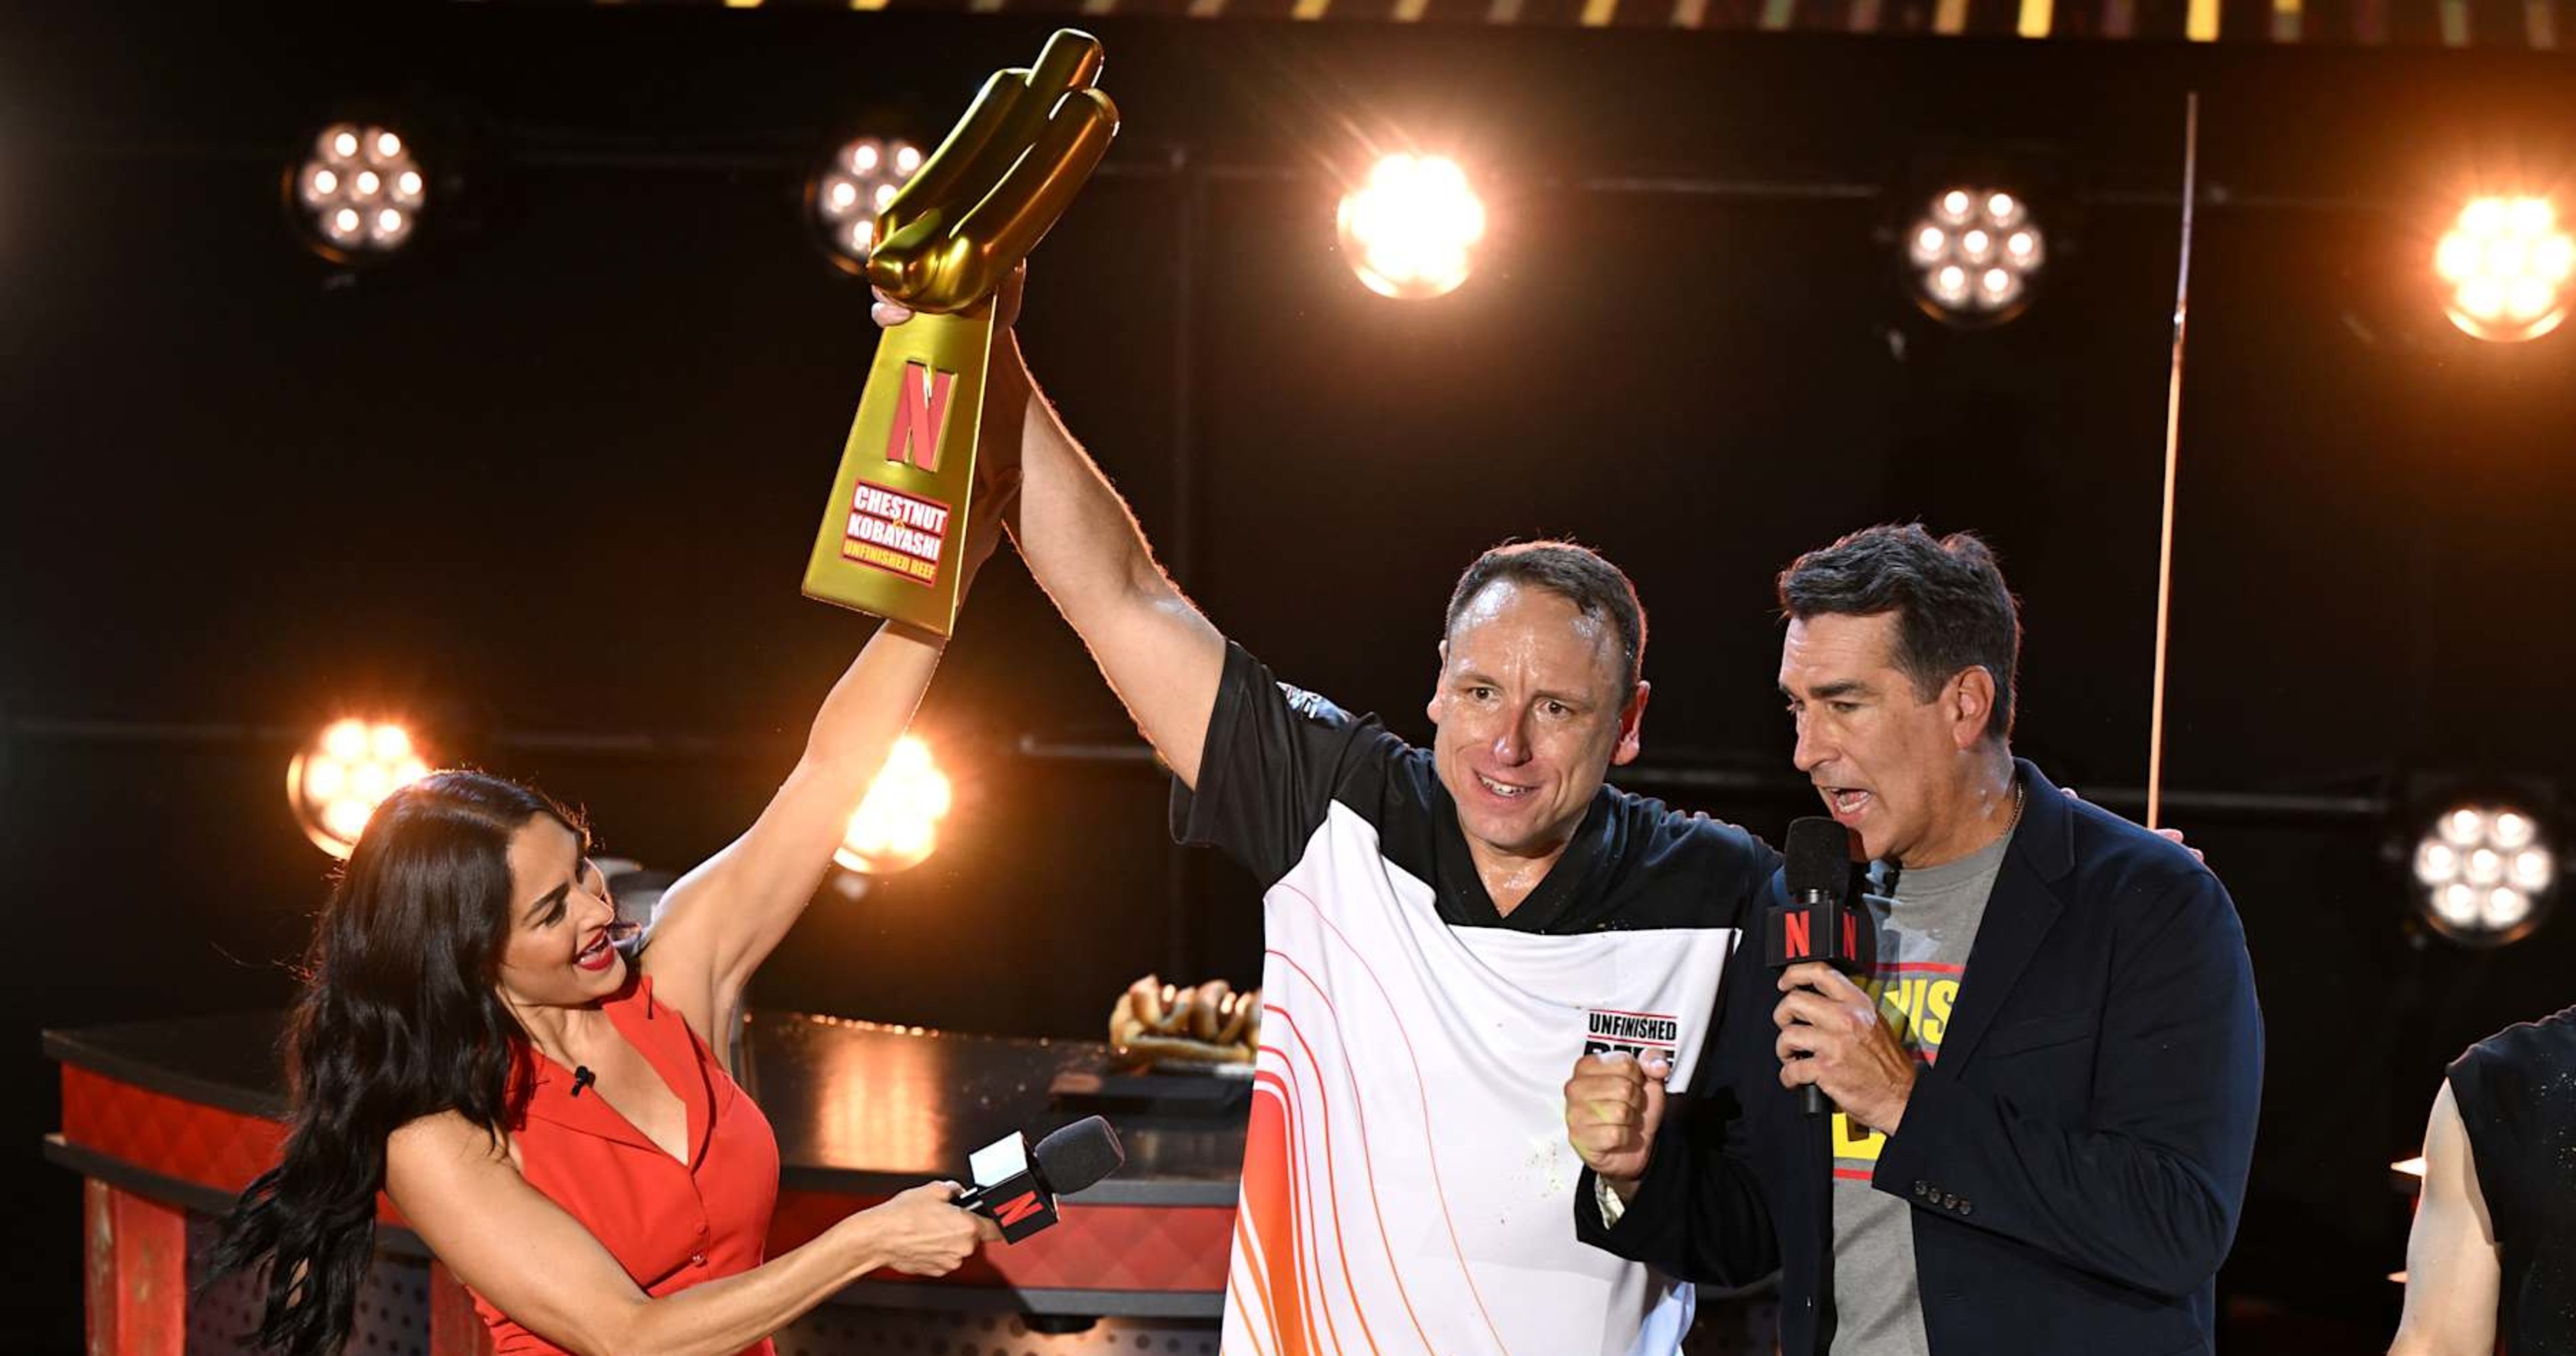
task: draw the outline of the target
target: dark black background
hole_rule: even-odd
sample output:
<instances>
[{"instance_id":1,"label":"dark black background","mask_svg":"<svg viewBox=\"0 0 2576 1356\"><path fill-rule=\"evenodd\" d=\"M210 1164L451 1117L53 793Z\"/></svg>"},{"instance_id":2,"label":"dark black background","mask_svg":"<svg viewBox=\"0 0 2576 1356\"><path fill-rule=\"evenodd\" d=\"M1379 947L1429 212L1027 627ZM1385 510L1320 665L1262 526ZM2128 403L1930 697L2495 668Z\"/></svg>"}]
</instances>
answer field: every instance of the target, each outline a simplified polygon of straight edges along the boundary
<instances>
[{"instance_id":1,"label":"dark black background","mask_svg":"<svg viewBox=\"0 0 2576 1356\"><path fill-rule=\"evenodd\" d=\"M1775 832L1802 804L1785 791L1672 789L1676 771L1787 772L1769 578L1795 552L1886 518L1985 532L2026 601L2021 750L2114 803L2145 778L2161 462L2185 91L2202 94L2202 171L2176 559L2168 784L2181 791L2378 796L2419 772L2557 774L2576 747L2564 693L2576 338L2478 346L2448 328L2426 288L2431 240L2471 186L2562 181L2576 91L2563 60L2533 54L1101 20L1125 128L1108 165L1037 258L1023 334L1044 380L1218 624L1291 678L1422 737L1440 599L1473 552L1505 536L1574 533L1631 569L1653 614L1647 759L1631 782ZM0 1015L19 1039L5 1139L11 1349L78 1342L77 1184L35 1152L57 1112L37 1029L280 1004L328 867L287 813L280 772L301 733L348 709L414 717L445 757L532 779L592 810L610 850L677 869L739 832L791 761L806 718L869 624L799 597L795 585L873 342L864 295L811 251L796 212L806 165L871 119L935 135L988 71L1034 53L1042 19L466 5L12 13L0 44L0 882L12 930ZM761 978L760 1003L978 1030L1094 1036L1118 986L1144 970L1257 978L1258 916L1247 879L1166 849L1150 767L1027 757L1021 747L1133 740L1079 645L1007 557L986 575L921 723L962 783L941 851L861 901L820 900ZM2444 1058L2504 1022L2563 1004L2568 925L2496 954L2410 946L2384 818L2181 814L2237 895L2265 999L2271 1063L2253 1189L2225 1284L2241 1320L2273 1310L2387 1331L2405 1218L2384 1166L2412 1146ZM1903 301L1886 237L1940 155L2007 153L2057 242L2047 286L2026 318L1990 333L1945 331ZM276 200L282 164L325 119L369 106L409 120L471 191L397 264L350 279L297 250ZM1495 227L1468 286L1442 302L1398 306L1363 292L1333 247L1339 179L1406 140L1461 155L1485 185ZM1735 185L1717 194L1619 189L1610 178Z\"/></svg>"}]
</instances>

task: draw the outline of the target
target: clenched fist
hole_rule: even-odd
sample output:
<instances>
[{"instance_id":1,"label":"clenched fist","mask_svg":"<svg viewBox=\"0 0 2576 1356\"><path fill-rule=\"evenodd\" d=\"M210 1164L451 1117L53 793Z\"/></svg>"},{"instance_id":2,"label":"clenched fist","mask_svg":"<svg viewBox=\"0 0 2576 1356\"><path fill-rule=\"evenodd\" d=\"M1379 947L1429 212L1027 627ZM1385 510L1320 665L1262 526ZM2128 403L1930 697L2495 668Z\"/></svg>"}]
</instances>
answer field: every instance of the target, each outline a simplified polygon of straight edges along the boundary
<instances>
[{"instance_id":1,"label":"clenched fist","mask_svg":"<svg viewBox=\"0 0 2576 1356\"><path fill-rule=\"evenodd\" d=\"M1660 1057L1644 1063L1624 1051L1602 1055L1588 1055L1579 1060L1564 1088L1569 1141L1585 1163L1623 1195L1644 1175L1666 1104L1664 1082L1671 1070L1668 1062Z\"/></svg>"}]
</instances>

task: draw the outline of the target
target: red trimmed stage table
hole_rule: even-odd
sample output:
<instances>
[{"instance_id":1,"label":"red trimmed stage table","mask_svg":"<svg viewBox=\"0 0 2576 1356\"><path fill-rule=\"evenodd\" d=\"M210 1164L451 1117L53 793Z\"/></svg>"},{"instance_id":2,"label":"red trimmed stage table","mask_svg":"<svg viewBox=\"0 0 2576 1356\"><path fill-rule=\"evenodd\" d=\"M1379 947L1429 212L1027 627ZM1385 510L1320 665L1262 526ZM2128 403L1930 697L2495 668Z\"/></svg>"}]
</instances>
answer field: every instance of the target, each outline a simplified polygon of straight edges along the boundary
<instances>
[{"instance_id":1,"label":"red trimmed stage table","mask_svg":"<svg viewBox=\"0 0 2576 1356\"><path fill-rule=\"evenodd\" d=\"M47 1138L47 1157L84 1175L89 1351L95 1356L182 1356L188 1320L188 1218L218 1216L248 1181L275 1161L285 1104L278 1052L282 1015L261 1013L46 1032L45 1052L62 1065L62 1131ZM1108 1060L1102 1044L959 1035L807 1015L760 1013L745 1021L741 1074L778 1134L784 1180L769 1243L772 1255L808 1240L837 1219L929 1178L963 1179L969 1153L1017 1128L1039 1135L1081 1113L1050 1108L1049 1085L1060 1075L1100 1072ZM1115 1116L1128 1157L1121 1173L1067 1200L1063 1224L1018 1245L990 1248L948 1278L855 1282L835 1303L883 1308L980 1310L1026 1316L1031 1324L1092 1318L1215 1319L1221 1313L1244 1133L1242 1104L1223 1114L1188 1117ZM429 1271L430 1348L434 1356L479 1356L488 1345L463 1290L433 1264ZM381 1200L379 1250L398 1256L427 1256L419 1240Z\"/></svg>"}]
</instances>

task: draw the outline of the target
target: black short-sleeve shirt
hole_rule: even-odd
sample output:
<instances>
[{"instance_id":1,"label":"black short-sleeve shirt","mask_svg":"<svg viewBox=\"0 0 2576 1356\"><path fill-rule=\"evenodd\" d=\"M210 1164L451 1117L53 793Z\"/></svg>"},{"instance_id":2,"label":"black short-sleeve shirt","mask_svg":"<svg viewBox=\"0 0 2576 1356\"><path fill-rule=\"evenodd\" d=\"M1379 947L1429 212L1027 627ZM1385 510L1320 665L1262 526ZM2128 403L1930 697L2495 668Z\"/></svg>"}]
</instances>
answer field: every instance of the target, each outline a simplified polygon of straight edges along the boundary
<instances>
[{"instance_id":1,"label":"black short-sleeve shirt","mask_svg":"<svg viewBox=\"0 0 2576 1356\"><path fill-rule=\"evenodd\" d=\"M1173 834L1184 844L1219 847L1251 870L1265 887L1296 869L1336 802L1376 828L1380 851L1392 865L1432 885L1441 919L1454 926L1497 927L1552 935L1623 929L1747 926L1779 858L1767 844L1737 826L1604 785L1598 790L1566 852L1535 891L1507 916L1496 910L1473 865L1451 797L1436 775L1432 752L1406 744L1372 716L1355 717L1319 695L1279 682L1242 647L1230 644L1200 763L1197 793L1175 781L1171 813Z\"/></svg>"}]
</instances>

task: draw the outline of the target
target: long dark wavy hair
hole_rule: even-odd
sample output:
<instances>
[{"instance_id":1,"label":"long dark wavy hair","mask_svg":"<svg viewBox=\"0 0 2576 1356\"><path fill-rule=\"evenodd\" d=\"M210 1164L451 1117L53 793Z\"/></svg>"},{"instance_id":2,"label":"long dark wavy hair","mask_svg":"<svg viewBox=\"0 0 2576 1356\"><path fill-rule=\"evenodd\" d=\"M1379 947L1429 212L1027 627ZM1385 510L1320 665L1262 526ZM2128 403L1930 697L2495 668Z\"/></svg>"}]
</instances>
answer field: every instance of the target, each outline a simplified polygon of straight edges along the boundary
<instances>
[{"instance_id":1,"label":"long dark wavy hair","mask_svg":"<svg viewBox=\"0 0 2576 1356\"><path fill-rule=\"evenodd\" d=\"M518 830L542 815L587 838L578 817L539 792L483 773L449 771L403 786L381 804L353 850L320 916L306 963L306 987L291 1019L285 1048L293 1102L281 1162L251 1183L228 1216L214 1258L217 1274L264 1267L265 1302L255 1344L286 1356L331 1356L348 1338L356 1298L373 1256L377 1195L384 1183L388 1136L410 1120L451 1109L499 1140L529 1095L520 1068L526 1034L496 990L513 897L507 850Z\"/></svg>"}]
</instances>

